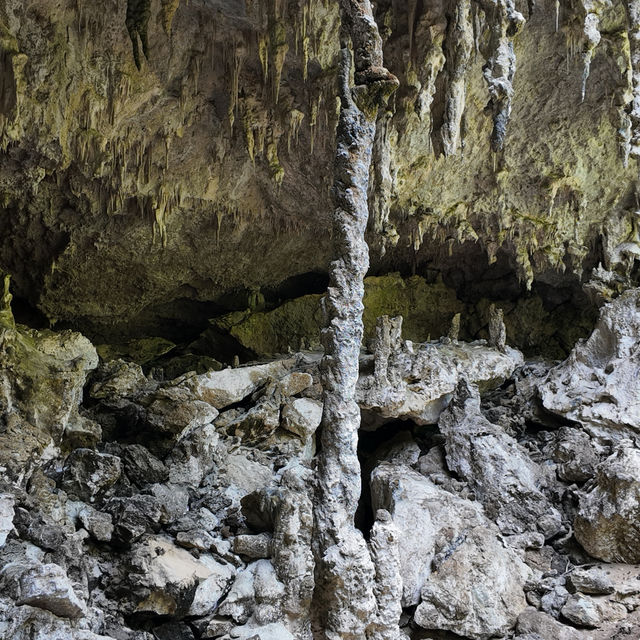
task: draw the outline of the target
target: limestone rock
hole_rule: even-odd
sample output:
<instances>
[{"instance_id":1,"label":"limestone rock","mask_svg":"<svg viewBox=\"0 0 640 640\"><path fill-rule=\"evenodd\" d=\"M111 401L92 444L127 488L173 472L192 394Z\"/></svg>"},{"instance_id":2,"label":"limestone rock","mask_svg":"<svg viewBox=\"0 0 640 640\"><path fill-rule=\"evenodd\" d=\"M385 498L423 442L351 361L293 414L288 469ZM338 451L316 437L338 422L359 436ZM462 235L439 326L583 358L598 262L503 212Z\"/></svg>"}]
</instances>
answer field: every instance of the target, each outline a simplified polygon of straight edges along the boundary
<instances>
[{"instance_id":1,"label":"limestone rock","mask_svg":"<svg viewBox=\"0 0 640 640\"><path fill-rule=\"evenodd\" d=\"M82 602L75 593L69 579L63 569L56 564L43 564L26 571L20 578L20 595L19 604L24 604L48 610L58 616L68 618L77 618L84 614L85 608Z\"/></svg>"},{"instance_id":2,"label":"limestone rock","mask_svg":"<svg viewBox=\"0 0 640 640\"><path fill-rule=\"evenodd\" d=\"M216 611L219 603L225 594L230 583L234 579L235 571L232 566L213 561L207 563L207 567L212 573L205 579L198 584L193 600L189 609L189 616L205 616Z\"/></svg>"},{"instance_id":3,"label":"limestone rock","mask_svg":"<svg viewBox=\"0 0 640 640\"><path fill-rule=\"evenodd\" d=\"M534 640L552 638L556 640L584 640L584 634L569 626L562 624L546 613L530 608L528 608L520 614L517 625L518 635L515 637L519 640Z\"/></svg>"},{"instance_id":4,"label":"limestone rock","mask_svg":"<svg viewBox=\"0 0 640 640\"><path fill-rule=\"evenodd\" d=\"M14 505L15 501L12 494L0 494L0 549L4 546L8 536L13 530Z\"/></svg>"},{"instance_id":5,"label":"limestone rock","mask_svg":"<svg viewBox=\"0 0 640 640\"><path fill-rule=\"evenodd\" d=\"M445 445L449 469L468 482L491 518L495 520L502 532L508 534L517 534L538 528L547 538L555 535L561 529L561 515L541 490L546 483L544 472L527 454L525 450L499 427L490 423L481 413L479 393L463 379L458 385L452 401L440 417L439 426L445 437Z\"/></svg>"},{"instance_id":6,"label":"limestone rock","mask_svg":"<svg viewBox=\"0 0 640 640\"><path fill-rule=\"evenodd\" d=\"M602 622L601 615L595 603L590 598L578 595L572 595L561 609L562 616L573 624L579 627L596 628L600 626Z\"/></svg>"},{"instance_id":7,"label":"limestone rock","mask_svg":"<svg viewBox=\"0 0 640 640\"><path fill-rule=\"evenodd\" d=\"M231 629L230 634L224 638L243 640L294 640L294 636L290 633L282 623L275 623L257 626L250 624L241 626L237 626Z\"/></svg>"},{"instance_id":8,"label":"limestone rock","mask_svg":"<svg viewBox=\"0 0 640 640\"><path fill-rule=\"evenodd\" d=\"M297 435L305 441L312 437L320 424L322 413L322 405L320 402L306 398L295 398L282 409L282 424L283 428Z\"/></svg>"},{"instance_id":9,"label":"limestone rock","mask_svg":"<svg viewBox=\"0 0 640 640\"><path fill-rule=\"evenodd\" d=\"M113 498L105 505L105 510L113 516L114 531L113 535L117 540L126 545L133 543L141 539L145 533L158 530L160 525L161 511L157 500L154 496L144 495L135 495L130 497L121 497Z\"/></svg>"},{"instance_id":10,"label":"limestone rock","mask_svg":"<svg viewBox=\"0 0 640 640\"><path fill-rule=\"evenodd\" d=\"M579 508L574 524L576 538L590 555L609 562L621 562L636 563L640 562L640 450L622 445L617 451L598 466L594 486L580 495Z\"/></svg>"},{"instance_id":11,"label":"limestone rock","mask_svg":"<svg viewBox=\"0 0 640 640\"><path fill-rule=\"evenodd\" d=\"M435 486L431 481L405 466L383 463L374 470L371 477L373 506L388 510L400 534L399 540L400 572L403 584L403 607L419 604L415 616L416 623L428 629L456 630L459 634L475 638L487 638L506 631L513 626L518 615L526 606L523 589L530 572L518 554L499 540L497 528L487 521L479 504L458 497Z\"/></svg>"},{"instance_id":12,"label":"limestone rock","mask_svg":"<svg viewBox=\"0 0 640 640\"><path fill-rule=\"evenodd\" d=\"M149 536L132 548L130 559L131 568L128 579L135 592L136 600L135 611L141 613L151 613L155 615L186 615L193 601L199 585L208 578L217 574L219 568L223 573L227 570L219 567L218 562L206 563L202 560L197 560L187 551L178 547L165 537L157 536ZM211 587L211 583L201 593L201 598L196 606L200 610L206 606L205 597L207 590Z\"/></svg>"},{"instance_id":13,"label":"limestone rock","mask_svg":"<svg viewBox=\"0 0 640 640\"><path fill-rule=\"evenodd\" d=\"M90 394L93 398L107 401L112 404L123 398L127 398L137 395L147 386L148 382L140 365L122 360L116 359L101 364L94 376L94 380L90 387Z\"/></svg>"},{"instance_id":14,"label":"limestone rock","mask_svg":"<svg viewBox=\"0 0 640 640\"><path fill-rule=\"evenodd\" d=\"M163 463L143 446L139 444L131 444L123 447L120 454L123 465L123 469L130 481L136 484L140 487L150 484L159 483L165 481L168 475L168 470Z\"/></svg>"},{"instance_id":15,"label":"limestone rock","mask_svg":"<svg viewBox=\"0 0 640 640\"><path fill-rule=\"evenodd\" d=\"M218 411L209 403L193 398L191 390L181 386L171 386L160 389L147 398L145 402L150 402L146 411L146 419L152 427L162 433L173 435L180 435L184 430L195 429L211 423L218 415Z\"/></svg>"},{"instance_id":16,"label":"limestone rock","mask_svg":"<svg viewBox=\"0 0 640 640\"><path fill-rule=\"evenodd\" d=\"M78 514L78 518L83 527L99 542L110 542L112 538L114 528L111 515L108 513L97 511L88 505L84 505L80 510Z\"/></svg>"},{"instance_id":17,"label":"limestone rock","mask_svg":"<svg viewBox=\"0 0 640 640\"><path fill-rule=\"evenodd\" d=\"M263 625L276 622L282 619L282 601L285 591L284 586L278 579L271 561L262 559L248 565L244 571L239 572L229 592L220 606L218 611L220 615L232 617L234 621L243 624L252 619L259 625Z\"/></svg>"},{"instance_id":18,"label":"limestone rock","mask_svg":"<svg viewBox=\"0 0 640 640\"><path fill-rule=\"evenodd\" d=\"M625 434L640 431L640 405L637 400L640 394L640 377L637 373L640 366L640 289L633 289L625 292L612 302L603 307L597 326L586 342L577 344L566 361L551 370L546 381L539 388L541 399L546 409L581 424L596 433L621 437Z\"/></svg>"},{"instance_id":19,"label":"limestone rock","mask_svg":"<svg viewBox=\"0 0 640 640\"><path fill-rule=\"evenodd\" d=\"M401 342L399 333L387 347L376 342L374 358L361 362L361 375L358 385L358 402L361 408L386 418L410 419L419 424L435 424L451 397L459 381L463 377L485 389L497 386L511 375L515 368L523 362L521 353L508 347L504 353L479 343L438 344L428 343L414 345L408 342ZM373 374L368 373L373 365L375 370Z\"/></svg>"},{"instance_id":20,"label":"limestone rock","mask_svg":"<svg viewBox=\"0 0 640 640\"><path fill-rule=\"evenodd\" d=\"M513 627L519 614L526 606L523 590L523 586L529 574L528 568L516 554L502 543L493 532L483 527L475 527L467 531L453 543L445 556L423 587L421 593L421 601L414 615L415 622L423 628L455 631L459 635L481 640L504 634Z\"/></svg>"},{"instance_id":21,"label":"limestone rock","mask_svg":"<svg viewBox=\"0 0 640 640\"><path fill-rule=\"evenodd\" d=\"M192 395L196 399L207 403L218 409L222 409L231 404L239 402L272 379L278 379L284 377L294 365L294 360L277 360L267 364L250 366L211 372L197 376L188 377L181 383Z\"/></svg>"},{"instance_id":22,"label":"limestone rock","mask_svg":"<svg viewBox=\"0 0 640 640\"><path fill-rule=\"evenodd\" d=\"M568 577L571 587L577 591L587 594L600 595L609 594L613 593L615 589L611 578L603 569L598 567L584 568L579 567L573 570Z\"/></svg>"},{"instance_id":23,"label":"limestone rock","mask_svg":"<svg viewBox=\"0 0 640 640\"><path fill-rule=\"evenodd\" d=\"M244 535L236 536L233 541L233 549L235 553L245 557L255 559L270 558L272 555L272 535L268 533L253 535Z\"/></svg>"},{"instance_id":24,"label":"limestone rock","mask_svg":"<svg viewBox=\"0 0 640 640\"><path fill-rule=\"evenodd\" d=\"M92 502L103 499L120 478L122 467L120 458L107 454L102 454L90 449L81 448L74 451L67 457L62 476L61 487L70 495L87 502Z\"/></svg>"},{"instance_id":25,"label":"limestone rock","mask_svg":"<svg viewBox=\"0 0 640 640\"><path fill-rule=\"evenodd\" d=\"M216 463L219 443L219 437L213 425L207 424L184 432L167 457L165 463L169 471L169 483L198 486L204 477Z\"/></svg>"}]
</instances>

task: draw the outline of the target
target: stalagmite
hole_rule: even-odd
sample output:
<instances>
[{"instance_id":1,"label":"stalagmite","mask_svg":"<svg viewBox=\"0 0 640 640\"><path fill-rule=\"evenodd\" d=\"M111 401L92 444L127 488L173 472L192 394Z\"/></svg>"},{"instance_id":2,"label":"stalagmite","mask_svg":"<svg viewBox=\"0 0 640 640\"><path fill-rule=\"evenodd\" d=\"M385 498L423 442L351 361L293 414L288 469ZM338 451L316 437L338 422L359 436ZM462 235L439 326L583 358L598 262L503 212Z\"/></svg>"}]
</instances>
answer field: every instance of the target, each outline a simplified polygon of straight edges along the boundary
<instances>
[{"instance_id":1,"label":"stalagmite","mask_svg":"<svg viewBox=\"0 0 640 640\"><path fill-rule=\"evenodd\" d=\"M375 624L376 604L374 593L375 569L364 538L353 522L360 494L360 468L357 452L357 440L361 414L355 398L363 329L363 279L368 267L368 250L364 237L368 216L367 194L377 109L398 86L398 80L383 67L382 44L369 0L340 0L343 25L353 44L355 64L355 88L349 88L351 57L346 40L342 44L340 70L341 111L336 135L337 147L334 169L333 197L335 208L333 226L334 260L330 266L330 284L324 302L326 327L321 334L325 350L321 368L324 406L321 427L321 447L318 459L317 490L314 507L315 526L314 551L316 562L316 582L315 597L319 627L327 640L364 639L368 628Z\"/></svg>"},{"instance_id":2,"label":"stalagmite","mask_svg":"<svg viewBox=\"0 0 640 640\"><path fill-rule=\"evenodd\" d=\"M474 40L470 12L470 0L457 0L455 11L455 18L452 22L447 37L446 66L448 78L447 91L445 102L444 122L441 131L443 150L446 156L455 154L461 141L460 136L461 122L465 107L465 74L471 55Z\"/></svg>"},{"instance_id":3,"label":"stalagmite","mask_svg":"<svg viewBox=\"0 0 640 640\"><path fill-rule=\"evenodd\" d=\"M374 589L377 605L377 612L376 625L370 635L370 640L400 640L402 636L399 627L399 621L402 611L402 578L400 570L400 561L399 550L400 534L388 511L381 509L376 512L376 520L373 526L370 541L370 549L376 571L376 580Z\"/></svg>"},{"instance_id":4,"label":"stalagmite","mask_svg":"<svg viewBox=\"0 0 640 640\"><path fill-rule=\"evenodd\" d=\"M493 116L493 130L491 136L491 149L495 152L500 151L503 147L506 134L506 128L510 118L513 89L513 81L516 69L516 58L513 46L513 39L520 31L524 23L524 17L516 10L513 0L482 0L481 5L485 12L490 30L489 55L487 62L483 68L484 77L489 89L490 99L488 106Z\"/></svg>"}]
</instances>

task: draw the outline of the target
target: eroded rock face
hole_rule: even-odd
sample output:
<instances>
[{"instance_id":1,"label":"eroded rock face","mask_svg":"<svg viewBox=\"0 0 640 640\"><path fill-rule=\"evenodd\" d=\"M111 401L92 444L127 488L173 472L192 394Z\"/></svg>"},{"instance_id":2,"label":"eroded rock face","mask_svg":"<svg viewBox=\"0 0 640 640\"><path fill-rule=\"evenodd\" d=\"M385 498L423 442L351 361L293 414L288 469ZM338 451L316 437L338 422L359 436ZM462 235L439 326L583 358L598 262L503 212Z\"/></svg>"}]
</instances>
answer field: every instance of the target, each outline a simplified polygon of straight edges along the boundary
<instances>
[{"instance_id":1,"label":"eroded rock face","mask_svg":"<svg viewBox=\"0 0 640 640\"><path fill-rule=\"evenodd\" d=\"M576 346L567 360L551 371L547 379L540 387L540 395L546 409L581 424L596 434L618 438L640 431L640 374L640 289L632 289L625 292L603 308L597 326L587 341Z\"/></svg>"},{"instance_id":2,"label":"eroded rock face","mask_svg":"<svg viewBox=\"0 0 640 640\"><path fill-rule=\"evenodd\" d=\"M477 498L484 506L489 516L496 521L502 532L506 534L517 534L537 529L548 538L557 534L561 529L561 515L542 491L551 480L542 468L530 459L526 452L516 441L499 427L490 423L480 412L480 398L478 392L463 379L458 385L453 399L439 419L439 428L444 435L448 468L469 483Z\"/></svg>"},{"instance_id":3,"label":"eroded rock face","mask_svg":"<svg viewBox=\"0 0 640 640\"><path fill-rule=\"evenodd\" d=\"M574 522L576 538L585 549L594 557L611 562L623 562L636 563L640 562L640 529L639 525L640 503L640 451L634 448L622 447L598 467L593 487L581 494L578 513Z\"/></svg>"},{"instance_id":4,"label":"eroded rock face","mask_svg":"<svg viewBox=\"0 0 640 640\"><path fill-rule=\"evenodd\" d=\"M311 640L317 632L323 600L317 598L317 557L313 555L316 440L323 410L317 353L305 352L266 362L161 380L122 360L99 365L82 392L86 369L71 378L63 362L49 369L48 390L77 390L68 396L46 395L62 405L71 397L68 415L102 427L93 446L64 434L57 440L38 422L43 444L23 457L29 434L25 417L40 379L20 377L6 365L4 379L18 438L0 429L5 458L14 464L0 481L0 636L22 640L169 640L232 639ZM637 634L640 605L637 578L640 461L635 441L620 438L625 429L568 425L542 409L534 391L548 384L549 362L522 362L522 355L503 344L498 313L493 345L460 343L455 321L447 338L419 345L402 341L400 319L381 318L369 353L361 353L360 399L376 397L376 408L363 402L370 431L359 432L365 489L355 521L365 534L349 553L366 552L371 572L369 614L360 620L373 640L449 635L474 640L511 636L520 640L605 640ZM635 344L626 311L612 318L609 331L630 347L615 360L622 369L633 361ZM337 579L352 566L334 549L327 555ZM357 587L364 574L350 573L349 580ZM9 331L23 332L4 314ZM349 621L347 607L338 611L345 626ZM79 345L91 343L73 333ZM466 380L478 378L479 390ZM6 360L13 367L30 365Z\"/></svg>"},{"instance_id":5,"label":"eroded rock face","mask_svg":"<svg viewBox=\"0 0 640 640\"><path fill-rule=\"evenodd\" d=\"M499 541L497 528L487 520L480 505L440 489L425 477L402 464L384 463L372 472L372 494L374 507L387 509L399 529L398 551L403 588L402 603L404 607L416 605L415 623L426 629L447 630L472 638L487 638L506 631L513 626L518 615L526 606L523 588L530 571L516 552Z\"/></svg>"},{"instance_id":6,"label":"eroded rock face","mask_svg":"<svg viewBox=\"0 0 640 640\"><path fill-rule=\"evenodd\" d=\"M517 366L522 363L522 354L516 350L509 348L504 353L483 343L452 343L448 338L439 343L414 344L409 341L402 341L402 317L391 319L384 315L379 321L377 336L373 346L374 356L361 363L362 374L358 386L358 401L361 408L384 418L410 419L419 424L434 424L451 398L458 382L463 377L485 389L497 386L509 377Z\"/></svg>"}]
</instances>

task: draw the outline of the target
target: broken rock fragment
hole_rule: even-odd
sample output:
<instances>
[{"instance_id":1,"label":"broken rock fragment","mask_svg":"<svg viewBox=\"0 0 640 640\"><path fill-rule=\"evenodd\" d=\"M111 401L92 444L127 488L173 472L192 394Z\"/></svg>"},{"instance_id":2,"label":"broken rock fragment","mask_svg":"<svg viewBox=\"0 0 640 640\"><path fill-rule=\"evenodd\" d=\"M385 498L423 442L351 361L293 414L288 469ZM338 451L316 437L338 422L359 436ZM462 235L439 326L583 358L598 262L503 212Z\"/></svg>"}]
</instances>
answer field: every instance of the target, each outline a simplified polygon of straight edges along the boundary
<instances>
[{"instance_id":1,"label":"broken rock fragment","mask_svg":"<svg viewBox=\"0 0 640 640\"><path fill-rule=\"evenodd\" d=\"M20 593L19 604L25 604L50 611L58 616L68 618L78 618L84 614L84 605L75 593L71 584L64 570L58 564L44 564L29 569L20 577Z\"/></svg>"},{"instance_id":2,"label":"broken rock fragment","mask_svg":"<svg viewBox=\"0 0 640 640\"><path fill-rule=\"evenodd\" d=\"M640 450L627 446L622 447L598 466L594 486L580 494L579 509L574 524L576 539L590 555L608 562L640 563Z\"/></svg>"},{"instance_id":3,"label":"broken rock fragment","mask_svg":"<svg viewBox=\"0 0 640 640\"><path fill-rule=\"evenodd\" d=\"M452 401L440 417L439 426L445 437L446 456L449 469L468 482L490 517L495 520L502 532L508 534L518 534L538 529L547 537L551 537L561 529L561 515L541 490L548 481L542 468L530 459L526 451L500 427L489 422L480 411L480 395L466 380L460 380Z\"/></svg>"}]
</instances>

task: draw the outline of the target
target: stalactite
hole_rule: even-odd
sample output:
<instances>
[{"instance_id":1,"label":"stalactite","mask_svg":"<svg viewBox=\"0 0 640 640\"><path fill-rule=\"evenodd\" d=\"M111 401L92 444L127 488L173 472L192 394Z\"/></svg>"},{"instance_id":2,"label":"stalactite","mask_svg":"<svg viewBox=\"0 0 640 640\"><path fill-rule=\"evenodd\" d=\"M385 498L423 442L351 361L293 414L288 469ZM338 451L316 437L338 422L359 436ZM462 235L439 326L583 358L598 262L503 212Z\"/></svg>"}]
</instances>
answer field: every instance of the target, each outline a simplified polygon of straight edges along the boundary
<instances>
[{"instance_id":1,"label":"stalactite","mask_svg":"<svg viewBox=\"0 0 640 640\"><path fill-rule=\"evenodd\" d=\"M481 4L487 17L487 22L490 30L489 53L487 62L483 68L484 77L489 89L490 100L488 105L493 117L493 130L491 136L491 149L495 152L501 151L505 142L506 130L510 117L513 92L513 81L516 69L516 58L513 46L513 39L520 31L524 23L524 17L515 9L514 0L481 0Z\"/></svg>"},{"instance_id":2,"label":"stalactite","mask_svg":"<svg viewBox=\"0 0 640 640\"><path fill-rule=\"evenodd\" d=\"M260 34L258 38L258 47L259 57L261 65L263 76L263 82L266 87L268 79L269 71L269 34Z\"/></svg>"},{"instance_id":3,"label":"stalactite","mask_svg":"<svg viewBox=\"0 0 640 640\"><path fill-rule=\"evenodd\" d=\"M287 40L287 23L283 20L278 20L274 25L271 34L271 57L273 61L273 93L274 101L277 105L279 99L280 85L282 72L289 47Z\"/></svg>"},{"instance_id":4,"label":"stalactite","mask_svg":"<svg viewBox=\"0 0 640 640\"><path fill-rule=\"evenodd\" d=\"M234 124L237 113L239 90L239 79L246 52L241 47L241 43L236 41L230 61L228 63L230 80L228 116L229 120L230 128L233 129Z\"/></svg>"},{"instance_id":5,"label":"stalactite","mask_svg":"<svg viewBox=\"0 0 640 640\"><path fill-rule=\"evenodd\" d=\"M441 129L441 135L444 153L447 157L456 153L459 146L461 122L465 107L465 74L470 60L473 43L473 31L470 13L470 0L457 0L455 10L455 18L451 21L446 40L446 60L445 67L448 78L445 105L444 122Z\"/></svg>"},{"instance_id":6,"label":"stalactite","mask_svg":"<svg viewBox=\"0 0 640 640\"><path fill-rule=\"evenodd\" d=\"M352 92L349 85L351 55L346 42L341 43L340 90L342 105L336 136L337 147L334 168L334 260L330 266L330 285L323 303L326 323L321 336L326 351L320 366L324 405L314 507L314 553L316 560L316 587L314 595L323 636L330 640L363 639L375 623L376 603L374 594L375 572L371 556L362 535L353 525L360 492L360 467L357 455L357 437L360 420L360 412L355 396L363 328L362 320L364 287L363 280L368 267L368 249L364 238L368 216L367 192L377 110L399 84L383 66L382 45L369 0L339 0L345 30L352 38L355 63L355 86Z\"/></svg>"},{"instance_id":7,"label":"stalactite","mask_svg":"<svg viewBox=\"0 0 640 640\"><path fill-rule=\"evenodd\" d=\"M162 21L163 27L166 33L170 35L174 16L180 4L180 0L162 0L161 10L162 16Z\"/></svg>"},{"instance_id":8,"label":"stalactite","mask_svg":"<svg viewBox=\"0 0 640 640\"><path fill-rule=\"evenodd\" d=\"M304 118L304 113L294 108L290 113L289 118L287 141L287 147L289 155L291 152L292 141L298 142L299 131Z\"/></svg>"},{"instance_id":9,"label":"stalactite","mask_svg":"<svg viewBox=\"0 0 640 640\"><path fill-rule=\"evenodd\" d=\"M640 0L626 0L627 26L630 54L632 77L633 98L631 103L630 116L632 129L631 130L630 155L637 158L640 157Z\"/></svg>"},{"instance_id":10,"label":"stalactite","mask_svg":"<svg viewBox=\"0 0 640 640\"><path fill-rule=\"evenodd\" d=\"M281 186L284 179L285 173L278 156L278 139L275 134L273 128L270 128L267 134L266 153L267 160L271 173L271 175L278 188Z\"/></svg>"},{"instance_id":11,"label":"stalactite","mask_svg":"<svg viewBox=\"0 0 640 640\"><path fill-rule=\"evenodd\" d=\"M601 39L599 28L599 16L595 13L587 13L584 20L583 31L584 38L583 53L583 68L581 88L581 101L584 101L586 92L586 86L590 71L591 64L594 52Z\"/></svg>"},{"instance_id":12,"label":"stalactite","mask_svg":"<svg viewBox=\"0 0 640 640\"><path fill-rule=\"evenodd\" d=\"M130 38L132 42L134 61L139 71L141 68L141 61L138 40L138 35L142 46L142 50L146 59L149 60L148 41L148 24L151 12L151 0L128 0L126 16L126 25Z\"/></svg>"}]
</instances>

